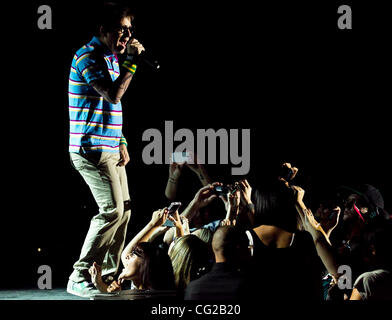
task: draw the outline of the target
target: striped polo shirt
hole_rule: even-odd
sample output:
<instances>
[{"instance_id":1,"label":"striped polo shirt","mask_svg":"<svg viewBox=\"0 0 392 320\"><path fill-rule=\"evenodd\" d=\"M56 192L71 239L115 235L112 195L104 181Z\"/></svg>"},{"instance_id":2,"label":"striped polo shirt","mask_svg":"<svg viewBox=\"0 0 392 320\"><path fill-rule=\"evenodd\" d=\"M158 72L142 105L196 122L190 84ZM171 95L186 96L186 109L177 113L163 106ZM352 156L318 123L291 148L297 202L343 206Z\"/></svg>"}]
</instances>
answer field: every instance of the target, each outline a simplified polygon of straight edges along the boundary
<instances>
[{"instance_id":1,"label":"striped polo shirt","mask_svg":"<svg viewBox=\"0 0 392 320\"><path fill-rule=\"evenodd\" d=\"M89 43L78 50L75 55L72 62L69 79L69 88L68 92L69 102L70 133L69 146L69 152L74 152L78 153L82 150L85 152L119 152L119 145L125 141L122 135L122 107L121 102L114 104L107 102L90 84L93 80L107 78L114 82L120 73L118 59L96 36Z\"/></svg>"}]
</instances>

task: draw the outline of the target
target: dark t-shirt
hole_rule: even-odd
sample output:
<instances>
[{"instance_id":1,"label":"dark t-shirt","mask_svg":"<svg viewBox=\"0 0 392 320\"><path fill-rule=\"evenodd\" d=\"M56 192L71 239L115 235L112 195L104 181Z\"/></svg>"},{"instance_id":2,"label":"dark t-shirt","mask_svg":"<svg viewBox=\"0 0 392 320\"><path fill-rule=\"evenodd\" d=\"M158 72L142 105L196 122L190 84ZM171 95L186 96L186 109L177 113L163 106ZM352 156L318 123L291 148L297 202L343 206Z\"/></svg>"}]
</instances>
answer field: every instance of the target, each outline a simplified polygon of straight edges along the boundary
<instances>
[{"instance_id":1,"label":"dark t-shirt","mask_svg":"<svg viewBox=\"0 0 392 320\"><path fill-rule=\"evenodd\" d=\"M219 300L224 301L246 299L246 280L243 274L235 270L227 263L215 263L213 266L211 271L198 279L190 282L185 291L185 300Z\"/></svg>"},{"instance_id":2,"label":"dark t-shirt","mask_svg":"<svg viewBox=\"0 0 392 320\"><path fill-rule=\"evenodd\" d=\"M254 296L262 299L287 301L307 299L316 300L322 300L321 280L323 267L317 253L311 235L306 232L296 232L291 246L284 248L274 248L268 247L261 241L253 230L250 230L254 242L253 261L250 272L253 286Z\"/></svg>"}]
</instances>

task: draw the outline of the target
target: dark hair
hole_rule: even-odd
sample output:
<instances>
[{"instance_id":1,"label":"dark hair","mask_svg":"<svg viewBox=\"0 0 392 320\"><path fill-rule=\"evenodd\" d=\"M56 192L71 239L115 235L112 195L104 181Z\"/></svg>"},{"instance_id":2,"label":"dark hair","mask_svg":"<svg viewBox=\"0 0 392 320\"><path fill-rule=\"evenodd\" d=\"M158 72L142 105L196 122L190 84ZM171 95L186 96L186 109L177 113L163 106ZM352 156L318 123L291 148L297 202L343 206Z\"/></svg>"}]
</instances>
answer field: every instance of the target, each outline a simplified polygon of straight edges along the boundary
<instances>
[{"instance_id":1,"label":"dark hair","mask_svg":"<svg viewBox=\"0 0 392 320\"><path fill-rule=\"evenodd\" d=\"M142 242L137 244L134 250L143 260L140 270L140 276L143 288L145 289L166 290L175 290L175 285L172 264L165 247L155 243L147 242Z\"/></svg>"},{"instance_id":2,"label":"dark hair","mask_svg":"<svg viewBox=\"0 0 392 320\"><path fill-rule=\"evenodd\" d=\"M283 229L289 232L295 232L298 228L298 221L299 217L295 207L295 200L293 191L282 184L277 183L268 188L256 189L254 192L255 219L255 226L266 225L272 225Z\"/></svg>"},{"instance_id":3,"label":"dark hair","mask_svg":"<svg viewBox=\"0 0 392 320\"><path fill-rule=\"evenodd\" d=\"M98 34L101 26L105 31L109 31L118 26L119 23L123 18L128 17L133 21L134 17L133 11L129 7L119 3L109 2L104 2L99 11L97 18L97 22L96 24L98 28L97 31Z\"/></svg>"}]
</instances>

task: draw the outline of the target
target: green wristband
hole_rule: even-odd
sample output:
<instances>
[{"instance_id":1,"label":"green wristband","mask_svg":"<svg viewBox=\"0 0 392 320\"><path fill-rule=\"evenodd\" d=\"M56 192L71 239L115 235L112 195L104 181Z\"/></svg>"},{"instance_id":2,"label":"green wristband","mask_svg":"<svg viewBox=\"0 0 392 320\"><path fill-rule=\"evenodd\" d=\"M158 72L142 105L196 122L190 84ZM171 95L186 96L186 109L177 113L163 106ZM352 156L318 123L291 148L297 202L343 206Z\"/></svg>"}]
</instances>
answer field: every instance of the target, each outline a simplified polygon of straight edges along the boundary
<instances>
[{"instance_id":1,"label":"green wristband","mask_svg":"<svg viewBox=\"0 0 392 320\"><path fill-rule=\"evenodd\" d=\"M137 67L136 64L132 64L129 60L125 60L122 65L123 69L124 68L133 75L136 71Z\"/></svg>"}]
</instances>

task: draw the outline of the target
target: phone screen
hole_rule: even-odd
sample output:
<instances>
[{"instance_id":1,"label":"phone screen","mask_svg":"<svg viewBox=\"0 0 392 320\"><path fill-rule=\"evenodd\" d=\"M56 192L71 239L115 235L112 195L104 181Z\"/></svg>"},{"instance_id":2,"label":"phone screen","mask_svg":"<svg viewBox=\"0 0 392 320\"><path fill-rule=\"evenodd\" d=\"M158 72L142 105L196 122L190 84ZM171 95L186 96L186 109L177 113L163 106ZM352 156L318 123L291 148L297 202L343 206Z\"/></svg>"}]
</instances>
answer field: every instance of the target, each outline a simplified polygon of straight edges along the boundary
<instances>
[{"instance_id":1,"label":"phone screen","mask_svg":"<svg viewBox=\"0 0 392 320\"><path fill-rule=\"evenodd\" d=\"M176 163L181 164L186 162L189 161L190 157L188 152L174 152L172 153L172 157L171 159L172 163Z\"/></svg>"}]
</instances>

